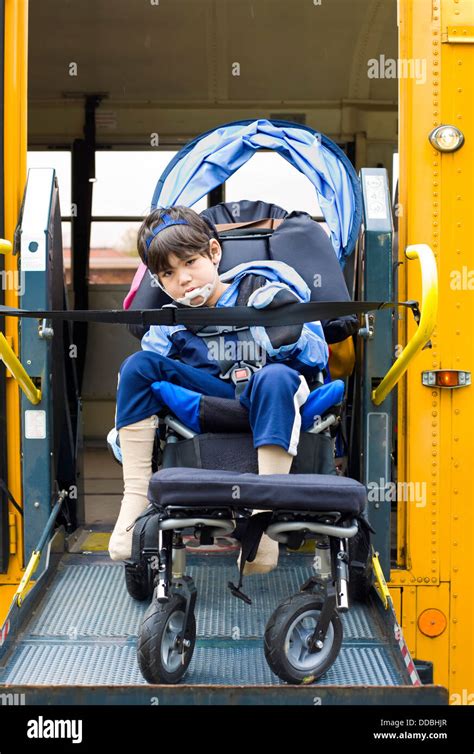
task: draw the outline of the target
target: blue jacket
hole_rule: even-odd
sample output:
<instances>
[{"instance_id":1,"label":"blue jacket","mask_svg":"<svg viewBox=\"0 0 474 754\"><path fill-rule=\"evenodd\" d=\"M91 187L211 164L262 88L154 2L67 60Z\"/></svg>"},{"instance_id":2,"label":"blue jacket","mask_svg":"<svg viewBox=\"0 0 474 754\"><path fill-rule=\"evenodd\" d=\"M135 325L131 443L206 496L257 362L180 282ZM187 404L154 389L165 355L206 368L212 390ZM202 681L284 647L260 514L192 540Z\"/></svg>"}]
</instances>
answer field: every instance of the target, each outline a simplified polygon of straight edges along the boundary
<instances>
[{"instance_id":1,"label":"blue jacket","mask_svg":"<svg viewBox=\"0 0 474 754\"><path fill-rule=\"evenodd\" d=\"M216 303L216 307L236 306L240 283L247 274L262 275L268 281L250 295L247 305L260 309L279 305L292 301L306 303L310 301L310 291L306 283L298 273L286 263L275 261L257 261L238 265L220 276L222 282L232 282ZM320 322L315 321L296 328L300 334L296 341L276 346L268 332L277 328L250 327L251 335L259 346L265 351L267 356L266 363L279 363L284 362L301 373L308 376L326 366L328 358L328 349ZM220 365L210 357L208 347L202 338L186 329L184 325L156 325L151 327L142 339L142 348L179 360L183 363L206 370L216 377L220 377Z\"/></svg>"}]
</instances>

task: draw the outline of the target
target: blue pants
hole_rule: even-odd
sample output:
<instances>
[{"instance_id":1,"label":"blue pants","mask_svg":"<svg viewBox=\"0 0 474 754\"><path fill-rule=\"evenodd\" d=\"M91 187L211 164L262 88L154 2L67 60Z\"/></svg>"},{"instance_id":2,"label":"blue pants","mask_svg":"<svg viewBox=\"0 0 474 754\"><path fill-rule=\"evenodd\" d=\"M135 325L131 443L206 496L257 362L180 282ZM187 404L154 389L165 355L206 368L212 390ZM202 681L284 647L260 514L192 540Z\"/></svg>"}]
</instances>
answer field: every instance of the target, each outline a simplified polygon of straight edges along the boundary
<instances>
[{"instance_id":1,"label":"blue pants","mask_svg":"<svg viewBox=\"0 0 474 754\"><path fill-rule=\"evenodd\" d=\"M117 397L116 429L135 423L160 412L164 407L150 387L154 381L167 381L205 395L231 399L235 398L235 389L233 384L215 377L204 371L151 351L139 351L126 359L120 367ZM292 455L296 455L301 426L300 408L308 398L309 390L305 379L300 373L284 364L268 364L252 375L239 399L249 412L249 422L252 429L255 447L271 444L280 445Z\"/></svg>"}]
</instances>

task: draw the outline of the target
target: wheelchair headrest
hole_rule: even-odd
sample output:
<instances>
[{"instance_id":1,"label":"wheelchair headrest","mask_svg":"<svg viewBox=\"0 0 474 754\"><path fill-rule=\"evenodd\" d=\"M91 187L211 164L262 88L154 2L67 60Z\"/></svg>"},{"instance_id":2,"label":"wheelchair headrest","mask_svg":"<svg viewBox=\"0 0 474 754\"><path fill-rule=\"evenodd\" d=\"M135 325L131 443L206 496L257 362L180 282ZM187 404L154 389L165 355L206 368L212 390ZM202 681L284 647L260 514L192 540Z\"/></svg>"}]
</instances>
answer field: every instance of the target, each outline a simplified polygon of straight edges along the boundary
<instances>
[{"instance_id":1,"label":"wheelchair headrest","mask_svg":"<svg viewBox=\"0 0 474 754\"><path fill-rule=\"evenodd\" d=\"M216 225L241 223L270 218L285 218L288 213L283 209L277 205L261 201L242 200L237 202L223 202L207 209L201 212L201 216L206 217Z\"/></svg>"},{"instance_id":2,"label":"wheelchair headrest","mask_svg":"<svg viewBox=\"0 0 474 754\"><path fill-rule=\"evenodd\" d=\"M207 220L216 226L222 248L222 255L219 271L220 275L241 264L261 260L281 261L294 268L309 286L312 301L346 301L350 299L343 273L330 240L318 222L314 221L308 213L295 211L288 214L280 207L263 202L243 200L235 203L222 203L204 211ZM151 275L147 273L143 277L130 309L160 308L172 301L161 289L153 285ZM146 330L140 327L130 326L130 332L141 338Z\"/></svg>"}]
</instances>

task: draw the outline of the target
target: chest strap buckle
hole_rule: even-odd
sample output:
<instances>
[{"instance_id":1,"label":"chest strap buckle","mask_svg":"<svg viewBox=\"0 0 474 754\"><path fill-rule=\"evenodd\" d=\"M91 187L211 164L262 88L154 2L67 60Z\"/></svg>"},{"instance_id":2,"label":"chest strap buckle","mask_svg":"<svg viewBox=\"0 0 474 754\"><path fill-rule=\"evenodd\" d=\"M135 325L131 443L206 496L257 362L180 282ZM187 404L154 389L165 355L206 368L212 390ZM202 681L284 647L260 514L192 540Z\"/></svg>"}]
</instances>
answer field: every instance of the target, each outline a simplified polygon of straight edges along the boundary
<instances>
[{"instance_id":1,"label":"chest strap buckle","mask_svg":"<svg viewBox=\"0 0 474 754\"><path fill-rule=\"evenodd\" d=\"M244 390L246 385L251 377L254 371L258 371L247 364L238 364L233 367L230 373L230 377L235 386L235 397L237 398Z\"/></svg>"}]
</instances>

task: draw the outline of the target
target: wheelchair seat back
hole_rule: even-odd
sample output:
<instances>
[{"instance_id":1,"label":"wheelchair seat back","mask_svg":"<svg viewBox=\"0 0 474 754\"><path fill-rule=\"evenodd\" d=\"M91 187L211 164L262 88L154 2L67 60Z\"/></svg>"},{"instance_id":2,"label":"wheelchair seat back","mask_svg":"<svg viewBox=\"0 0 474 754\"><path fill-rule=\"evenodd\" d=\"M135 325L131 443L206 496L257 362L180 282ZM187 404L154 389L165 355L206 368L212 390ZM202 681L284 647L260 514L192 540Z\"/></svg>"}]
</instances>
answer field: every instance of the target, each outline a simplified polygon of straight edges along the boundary
<instances>
[{"instance_id":1,"label":"wheelchair seat back","mask_svg":"<svg viewBox=\"0 0 474 754\"><path fill-rule=\"evenodd\" d=\"M242 200L238 202L222 203L203 211L201 215L216 228L222 248L222 256L219 269L221 275L240 264L258 260L280 261L289 265L305 280L311 293L311 301L348 301L350 298L343 272L335 253L331 242L322 227L305 212L287 212L278 206L259 201ZM146 273L140 284L130 308L134 309L160 308L172 301L159 287L152 285L152 276ZM323 321L322 325L328 344L342 342L358 330L358 318L350 315L333 320ZM148 328L134 325L128 328L138 338L142 338Z\"/></svg>"}]
</instances>

